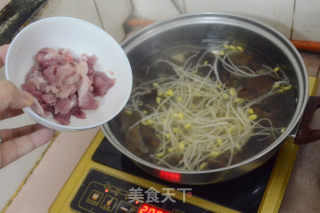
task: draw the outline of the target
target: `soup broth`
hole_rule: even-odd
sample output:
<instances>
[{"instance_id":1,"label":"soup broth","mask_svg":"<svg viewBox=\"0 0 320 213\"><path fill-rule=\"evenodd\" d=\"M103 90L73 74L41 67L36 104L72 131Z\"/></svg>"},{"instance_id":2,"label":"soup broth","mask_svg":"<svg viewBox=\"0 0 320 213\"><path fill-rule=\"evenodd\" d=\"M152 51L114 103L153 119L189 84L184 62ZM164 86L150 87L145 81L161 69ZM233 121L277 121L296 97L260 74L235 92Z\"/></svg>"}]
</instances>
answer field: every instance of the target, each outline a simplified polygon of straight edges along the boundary
<instances>
[{"instance_id":1,"label":"soup broth","mask_svg":"<svg viewBox=\"0 0 320 213\"><path fill-rule=\"evenodd\" d=\"M177 46L152 56L144 61L138 68L134 69L134 85L132 94L125 110L110 122L110 127L117 138L126 148L139 157L155 164L169 168L183 170L208 170L233 165L249 158L266 148L284 132L295 111L296 89L291 83L286 74L288 68L281 65L263 55L260 51L230 44L231 42L221 42L207 48L189 46Z\"/></svg>"}]
</instances>

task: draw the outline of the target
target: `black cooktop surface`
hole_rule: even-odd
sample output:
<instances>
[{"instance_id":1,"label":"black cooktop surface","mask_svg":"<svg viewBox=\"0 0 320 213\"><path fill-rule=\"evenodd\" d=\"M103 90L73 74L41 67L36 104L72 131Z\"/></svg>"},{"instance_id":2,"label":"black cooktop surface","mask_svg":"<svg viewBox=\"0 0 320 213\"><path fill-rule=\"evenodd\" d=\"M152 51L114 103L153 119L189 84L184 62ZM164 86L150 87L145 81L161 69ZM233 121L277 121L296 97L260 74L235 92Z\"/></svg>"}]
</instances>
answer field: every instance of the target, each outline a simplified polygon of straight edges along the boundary
<instances>
[{"instance_id":1,"label":"black cooktop surface","mask_svg":"<svg viewBox=\"0 0 320 213\"><path fill-rule=\"evenodd\" d=\"M275 156L266 163L250 173L230 181L219 183L197 186L192 185L187 187L192 188L192 194L196 196L215 203L243 212L257 212L265 191L275 160ZM108 140L105 137L92 157L93 161L125 172L169 187L176 188L180 187L182 188L186 186L167 182L150 175L134 164L131 160L114 148Z\"/></svg>"}]
</instances>

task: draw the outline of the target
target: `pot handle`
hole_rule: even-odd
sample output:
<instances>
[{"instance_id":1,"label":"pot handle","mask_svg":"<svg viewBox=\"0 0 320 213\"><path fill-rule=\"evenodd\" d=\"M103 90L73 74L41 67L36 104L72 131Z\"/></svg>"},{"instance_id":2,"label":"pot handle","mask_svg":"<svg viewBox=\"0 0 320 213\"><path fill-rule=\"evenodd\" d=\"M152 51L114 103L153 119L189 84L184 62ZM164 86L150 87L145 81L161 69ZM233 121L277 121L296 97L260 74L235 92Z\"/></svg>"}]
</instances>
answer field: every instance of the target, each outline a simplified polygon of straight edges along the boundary
<instances>
[{"instance_id":1,"label":"pot handle","mask_svg":"<svg viewBox=\"0 0 320 213\"><path fill-rule=\"evenodd\" d=\"M299 145L306 144L313 142L319 139L320 139L320 129L312 129L311 130L310 125L314 116L315 111L320 107L320 96L310 96L307 105L305 109L304 114L299 126L295 140L295 144Z\"/></svg>"}]
</instances>

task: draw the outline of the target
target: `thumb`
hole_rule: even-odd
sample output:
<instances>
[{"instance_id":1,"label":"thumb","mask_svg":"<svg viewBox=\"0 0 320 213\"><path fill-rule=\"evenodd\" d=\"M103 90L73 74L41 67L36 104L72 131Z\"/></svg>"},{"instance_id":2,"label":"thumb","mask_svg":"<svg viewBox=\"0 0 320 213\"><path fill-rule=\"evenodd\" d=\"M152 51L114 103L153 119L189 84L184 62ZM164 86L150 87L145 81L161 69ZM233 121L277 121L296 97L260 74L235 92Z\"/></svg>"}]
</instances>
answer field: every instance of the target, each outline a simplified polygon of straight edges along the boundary
<instances>
[{"instance_id":1,"label":"thumb","mask_svg":"<svg viewBox=\"0 0 320 213\"><path fill-rule=\"evenodd\" d=\"M0 47L0 67L4 64L6 56L7 51L9 47L9 44L5 45L4 45Z\"/></svg>"},{"instance_id":2,"label":"thumb","mask_svg":"<svg viewBox=\"0 0 320 213\"><path fill-rule=\"evenodd\" d=\"M0 112L2 112L9 108L16 109L20 109L24 107L29 106L34 102L34 97L29 93L28 92L19 90L16 86L14 86L12 82L5 80L1 81L0 82L0 101L1 99L0 106Z\"/></svg>"}]
</instances>

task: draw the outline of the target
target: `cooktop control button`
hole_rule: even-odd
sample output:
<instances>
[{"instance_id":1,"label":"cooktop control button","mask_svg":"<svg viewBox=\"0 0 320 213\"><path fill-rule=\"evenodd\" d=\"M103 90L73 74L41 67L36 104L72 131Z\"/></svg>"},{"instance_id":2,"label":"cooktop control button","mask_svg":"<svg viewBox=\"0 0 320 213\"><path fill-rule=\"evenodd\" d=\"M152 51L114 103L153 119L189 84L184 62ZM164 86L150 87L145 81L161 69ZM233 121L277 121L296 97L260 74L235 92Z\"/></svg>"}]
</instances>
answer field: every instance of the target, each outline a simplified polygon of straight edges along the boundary
<instances>
[{"instance_id":1,"label":"cooktop control button","mask_svg":"<svg viewBox=\"0 0 320 213\"><path fill-rule=\"evenodd\" d=\"M99 199L100 195L99 193L94 192L91 197L91 199L95 201Z\"/></svg>"},{"instance_id":2,"label":"cooktop control button","mask_svg":"<svg viewBox=\"0 0 320 213\"><path fill-rule=\"evenodd\" d=\"M88 201L86 202L92 205L97 206L98 206L101 201L103 197L103 193L96 190L92 190L89 194L89 195L86 201Z\"/></svg>"},{"instance_id":3,"label":"cooktop control button","mask_svg":"<svg viewBox=\"0 0 320 213\"><path fill-rule=\"evenodd\" d=\"M124 201L120 201L119 207L118 208L116 212L117 213L128 213L133 211L131 211L133 206L133 205L129 203Z\"/></svg>"},{"instance_id":4,"label":"cooktop control button","mask_svg":"<svg viewBox=\"0 0 320 213\"><path fill-rule=\"evenodd\" d=\"M107 210L108 211L112 212L114 208L118 201L118 199L110 195L106 195L106 196L103 201L100 207L103 209Z\"/></svg>"}]
</instances>

